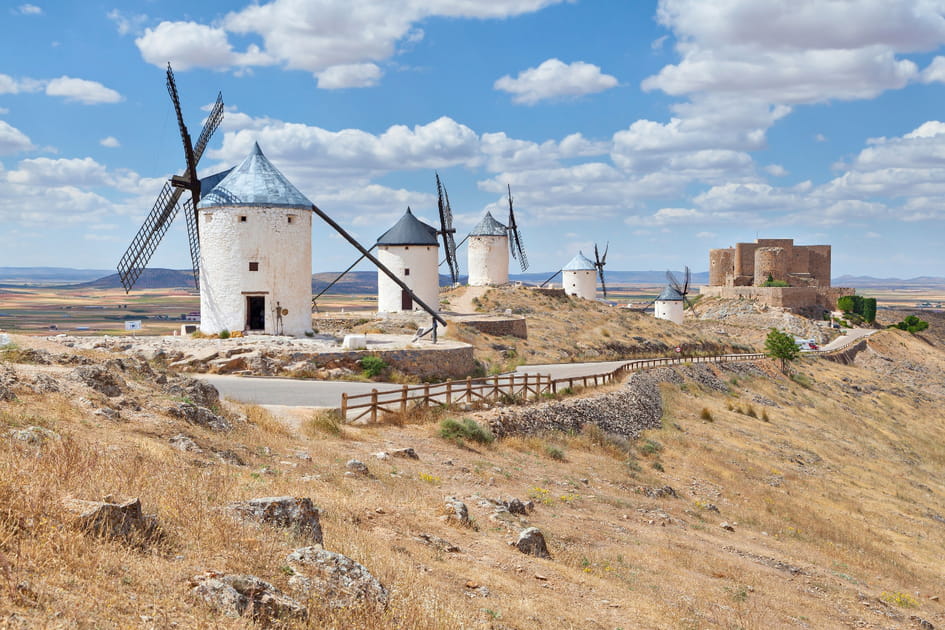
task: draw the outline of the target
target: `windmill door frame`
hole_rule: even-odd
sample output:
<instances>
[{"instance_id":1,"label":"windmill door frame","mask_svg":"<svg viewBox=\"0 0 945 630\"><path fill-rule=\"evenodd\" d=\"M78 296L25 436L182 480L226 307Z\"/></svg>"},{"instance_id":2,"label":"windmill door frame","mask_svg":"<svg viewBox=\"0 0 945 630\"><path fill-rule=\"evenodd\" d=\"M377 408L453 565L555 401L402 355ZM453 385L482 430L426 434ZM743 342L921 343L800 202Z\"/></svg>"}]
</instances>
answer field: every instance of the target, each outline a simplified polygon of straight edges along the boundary
<instances>
[{"instance_id":1,"label":"windmill door frame","mask_svg":"<svg viewBox=\"0 0 945 630\"><path fill-rule=\"evenodd\" d=\"M245 322L246 330L255 331L264 331L266 328L266 295L246 295L246 317Z\"/></svg>"},{"instance_id":2,"label":"windmill door frame","mask_svg":"<svg viewBox=\"0 0 945 630\"><path fill-rule=\"evenodd\" d=\"M401 309L404 311L413 311L413 300L411 294L405 290L401 290Z\"/></svg>"}]
</instances>

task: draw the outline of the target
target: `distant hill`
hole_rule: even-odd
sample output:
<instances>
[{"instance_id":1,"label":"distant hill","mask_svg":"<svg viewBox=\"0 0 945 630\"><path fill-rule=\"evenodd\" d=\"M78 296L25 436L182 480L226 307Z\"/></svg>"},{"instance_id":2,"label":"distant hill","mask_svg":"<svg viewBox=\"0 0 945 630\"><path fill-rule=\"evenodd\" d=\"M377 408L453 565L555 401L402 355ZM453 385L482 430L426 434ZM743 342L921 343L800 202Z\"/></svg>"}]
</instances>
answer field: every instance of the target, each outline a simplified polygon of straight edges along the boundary
<instances>
[{"instance_id":1,"label":"distant hill","mask_svg":"<svg viewBox=\"0 0 945 630\"><path fill-rule=\"evenodd\" d=\"M605 267L605 279L607 284L631 284L662 285L667 283L666 270L628 271L610 270ZM510 279L530 284L540 284L548 279L555 271L536 273L511 274ZM691 274L691 284L698 285L708 283L708 271L704 272L696 272ZM672 271L679 280L683 281L683 271ZM552 281L560 284L560 275Z\"/></svg>"},{"instance_id":2,"label":"distant hill","mask_svg":"<svg viewBox=\"0 0 945 630\"><path fill-rule=\"evenodd\" d=\"M61 268L62 267L0 267L0 283L7 284L54 284L86 282L100 278L111 270Z\"/></svg>"},{"instance_id":3,"label":"distant hill","mask_svg":"<svg viewBox=\"0 0 945 630\"><path fill-rule=\"evenodd\" d=\"M893 278L878 278L867 276L860 276L844 275L831 280L833 286L856 288L909 288L913 289L926 288L940 288L945 286L945 278L941 277L924 276L907 279Z\"/></svg>"},{"instance_id":4,"label":"distant hill","mask_svg":"<svg viewBox=\"0 0 945 630\"><path fill-rule=\"evenodd\" d=\"M194 279L192 270L176 270L159 268L149 269L144 270L134 285L137 289L183 288L194 288ZM118 288L122 287L118 273L114 273L89 282L85 282L75 286L86 288L98 288L107 289Z\"/></svg>"}]
</instances>

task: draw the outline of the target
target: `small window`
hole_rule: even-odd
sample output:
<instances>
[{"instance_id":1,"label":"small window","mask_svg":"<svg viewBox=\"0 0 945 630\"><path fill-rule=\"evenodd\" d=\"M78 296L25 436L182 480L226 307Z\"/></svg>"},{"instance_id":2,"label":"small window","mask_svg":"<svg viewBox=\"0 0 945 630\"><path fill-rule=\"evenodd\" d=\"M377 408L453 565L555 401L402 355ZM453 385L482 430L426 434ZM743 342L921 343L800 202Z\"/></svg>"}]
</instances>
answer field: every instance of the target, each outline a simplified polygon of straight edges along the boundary
<instances>
[{"instance_id":1,"label":"small window","mask_svg":"<svg viewBox=\"0 0 945 630\"><path fill-rule=\"evenodd\" d=\"M247 216L245 215L240 215L239 217L239 221L242 222L247 222Z\"/></svg>"},{"instance_id":2,"label":"small window","mask_svg":"<svg viewBox=\"0 0 945 630\"><path fill-rule=\"evenodd\" d=\"M295 219L295 215L289 215L288 214L287 219L288 224L293 224Z\"/></svg>"},{"instance_id":3,"label":"small window","mask_svg":"<svg viewBox=\"0 0 945 630\"><path fill-rule=\"evenodd\" d=\"M405 268L404 273L405 276L409 276L410 274L410 270L409 268Z\"/></svg>"},{"instance_id":4,"label":"small window","mask_svg":"<svg viewBox=\"0 0 945 630\"><path fill-rule=\"evenodd\" d=\"M249 271L253 271L254 272L259 270L259 263L257 262L249 262Z\"/></svg>"}]
</instances>

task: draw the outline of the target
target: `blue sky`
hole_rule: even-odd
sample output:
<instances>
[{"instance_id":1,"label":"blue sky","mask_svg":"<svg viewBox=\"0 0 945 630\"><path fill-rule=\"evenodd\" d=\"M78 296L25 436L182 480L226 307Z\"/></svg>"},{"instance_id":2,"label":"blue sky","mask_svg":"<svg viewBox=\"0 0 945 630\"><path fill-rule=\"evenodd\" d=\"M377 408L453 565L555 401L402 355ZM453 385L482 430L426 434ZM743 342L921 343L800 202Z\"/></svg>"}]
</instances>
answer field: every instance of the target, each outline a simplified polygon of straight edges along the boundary
<instances>
[{"instance_id":1,"label":"blue sky","mask_svg":"<svg viewBox=\"0 0 945 630\"><path fill-rule=\"evenodd\" d=\"M945 209L945 37L945 0L623 0L278 0L251 2L15 2L0 6L0 266L114 267L167 177L184 168L172 105L164 88L164 66L173 63L190 133L198 135L207 107L222 90L227 114L199 167L203 175L240 162L257 140L266 154L312 201L369 244L410 206L427 220L435 217L434 168L449 189L460 237L490 208L504 221L506 184L511 185L532 271L557 270L578 251L610 240L610 269L707 268L708 249L763 237L793 237L798 244L833 244L833 275L945 276L945 250L940 246ZM342 269L357 257L347 244L316 222L313 251L314 271ZM187 268L189 261L181 220L152 258L152 266Z\"/></svg>"}]
</instances>

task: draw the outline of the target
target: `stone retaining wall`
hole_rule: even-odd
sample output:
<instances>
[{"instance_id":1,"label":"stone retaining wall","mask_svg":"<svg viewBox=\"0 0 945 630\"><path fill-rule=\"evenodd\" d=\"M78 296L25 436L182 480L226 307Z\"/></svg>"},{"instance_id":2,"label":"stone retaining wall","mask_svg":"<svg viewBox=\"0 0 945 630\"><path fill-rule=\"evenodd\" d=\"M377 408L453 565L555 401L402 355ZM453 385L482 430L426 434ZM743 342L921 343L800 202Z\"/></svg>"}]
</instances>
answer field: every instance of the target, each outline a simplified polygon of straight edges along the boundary
<instances>
[{"instance_id":1,"label":"stone retaining wall","mask_svg":"<svg viewBox=\"0 0 945 630\"><path fill-rule=\"evenodd\" d=\"M527 326L525 318L517 318L513 319L494 319L472 320L462 320L461 323L469 326L477 330L486 334L498 336L511 336L523 339L527 339Z\"/></svg>"}]
</instances>

